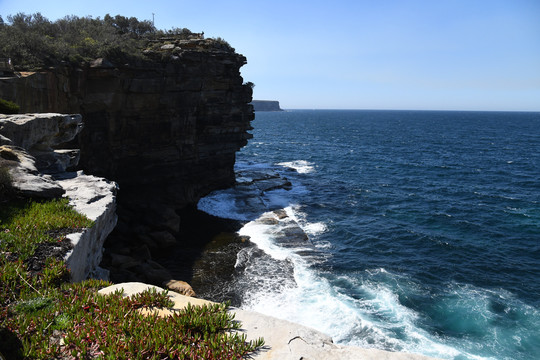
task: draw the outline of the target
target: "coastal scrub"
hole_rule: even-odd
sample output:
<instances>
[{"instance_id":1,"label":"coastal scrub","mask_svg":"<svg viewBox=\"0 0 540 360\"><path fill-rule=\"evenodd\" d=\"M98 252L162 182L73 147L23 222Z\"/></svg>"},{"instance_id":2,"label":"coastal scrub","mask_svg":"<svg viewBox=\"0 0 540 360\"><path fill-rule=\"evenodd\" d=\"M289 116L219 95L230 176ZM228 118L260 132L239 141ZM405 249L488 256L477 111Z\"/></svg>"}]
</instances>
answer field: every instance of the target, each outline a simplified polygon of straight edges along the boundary
<instances>
[{"instance_id":1,"label":"coastal scrub","mask_svg":"<svg viewBox=\"0 0 540 360\"><path fill-rule=\"evenodd\" d=\"M21 199L2 204L0 211L0 353L10 359L242 359L264 344L262 340L246 342L246 337L235 332L240 325L227 310L227 304L187 308L168 317L161 318L154 314L144 315L138 309L145 308L160 308L172 306L167 293L151 290L129 297L123 297L120 291L106 296L98 294L98 290L112 284L104 281L88 280L78 283L70 283L68 270L63 260L67 248L65 235L78 229L92 226L92 222L70 208L67 199L44 201Z\"/></svg>"}]
</instances>

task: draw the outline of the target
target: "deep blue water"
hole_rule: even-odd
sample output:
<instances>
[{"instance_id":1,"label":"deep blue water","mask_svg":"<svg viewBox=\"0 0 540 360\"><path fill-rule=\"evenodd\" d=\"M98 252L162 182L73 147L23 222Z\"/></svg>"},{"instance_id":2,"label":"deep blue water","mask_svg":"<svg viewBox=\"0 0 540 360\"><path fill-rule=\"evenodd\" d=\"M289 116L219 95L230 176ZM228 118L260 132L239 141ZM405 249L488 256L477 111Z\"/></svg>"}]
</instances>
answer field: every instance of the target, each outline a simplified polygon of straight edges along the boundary
<instances>
[{"instance_id":1,"label":"deep blue water","mask_svg":"<svg viewBox=\"0 0 540 360\"><path fill-rule=\"evenodd\" d=\"M318 261L290 252L296 285L283 287L271 294L263 289L246 300L246 307L306 324L331 335L338 343L420 353L447 359L540 359L540 113L401 111L296 111L271 113L257 112L253 124L254 139L237 156L238 167L258 166L276 170L291 180L294 190L275 194L286 198L291 212L305 228L312 242L321 255Z\"/></svg>"}]
</instances>

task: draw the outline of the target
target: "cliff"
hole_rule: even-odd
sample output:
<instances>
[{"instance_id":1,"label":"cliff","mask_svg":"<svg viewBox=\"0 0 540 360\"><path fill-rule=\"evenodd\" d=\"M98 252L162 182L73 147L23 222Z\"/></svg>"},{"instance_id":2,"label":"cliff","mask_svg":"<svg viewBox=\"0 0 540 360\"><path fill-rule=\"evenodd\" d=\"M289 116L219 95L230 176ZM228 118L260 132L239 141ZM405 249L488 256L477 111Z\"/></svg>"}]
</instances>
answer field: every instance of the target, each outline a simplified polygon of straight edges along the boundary
<instances>
[{"instance_id":1,"label":"cliff","mask_svg":"<svg viewBox=\"0 0 540 360\"><path fill-rule=\"evenodd\" d=\"M254 111L284 111L280 108L279 101L261 100L260 100L254 100L250 103L253 105Z\"/></svg>"},{"instance_id":2,"label":"cliff","mask_svg":"<svg viewBox=\"0 0 540 360\"><path fill-rule=\"evenodd\" d=\"M226 44L212 39L179 40L172 38L148 43L144 57L127 64L114 64L102 58L79 66L68 65L32 73L21 73L21 77L0 78L0 97L17 103L23 112L58 112L83 114L85 125L73 147L81 147L80 166L85 172L116 181L119 185L118 202L119 225L115 235L115 244L143 244L153 252L176 243L180 224L179 210L196 204L199 199L214 190L231 186L235 180L234 170L235 154L249 139L250 122L254 117L251 102L252 91L250 86L244 84L239 70L246 62L246 58L238 54Z\"/></svg>"}]
</instances>

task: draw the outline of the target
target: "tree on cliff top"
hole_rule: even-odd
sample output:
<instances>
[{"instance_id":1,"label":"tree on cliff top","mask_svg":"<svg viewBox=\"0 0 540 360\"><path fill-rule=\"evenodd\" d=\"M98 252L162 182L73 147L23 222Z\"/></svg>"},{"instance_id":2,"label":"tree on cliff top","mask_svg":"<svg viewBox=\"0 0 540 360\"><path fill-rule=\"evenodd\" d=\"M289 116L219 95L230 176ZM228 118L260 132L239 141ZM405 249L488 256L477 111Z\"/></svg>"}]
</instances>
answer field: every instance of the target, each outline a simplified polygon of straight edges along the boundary
<instances>
[{"instance_id":1,"label":"tree on cliff top","mask_svg":"<svg viewBox=\"0 0 540 360\"><path fill-rule=\"evenodd\" d=\"M141 50L145 47L148 40L156 39L172 33L177 36L182 35L188 37L192 33L188 30L182 28L182 32L157 30L150 21L146 20L141 21L134 17L129 18L119 15L113 17L108 14L103 18L67 16L54 22L50 21L39 13L31 15L21 13L8 17L6 22L0 18L0 58L11 58L17 70L27 70L53 66L63 62L79 63L101 57L107 58L113 61L125 61L142 56Z\"/></svg>"}]
</instances>

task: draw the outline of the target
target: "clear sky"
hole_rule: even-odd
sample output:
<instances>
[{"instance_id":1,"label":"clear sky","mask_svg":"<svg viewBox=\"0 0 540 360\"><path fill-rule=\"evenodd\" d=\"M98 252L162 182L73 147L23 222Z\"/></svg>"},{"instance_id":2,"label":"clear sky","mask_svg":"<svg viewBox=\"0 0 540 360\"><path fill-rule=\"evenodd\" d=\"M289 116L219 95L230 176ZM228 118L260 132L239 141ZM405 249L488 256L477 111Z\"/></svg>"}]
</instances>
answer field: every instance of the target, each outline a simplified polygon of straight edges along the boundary
<instances>
[{"instance_id":1,"label":"clear sky","mask_svg":"<svg viewBox=\"0 0 540 360\"><path fill-rule=\"evenodd\" d=\"M540 0L343 0L323 1L275 0L271 1L243 0L190 0L107 1L99 0L46 1L42 0L0 0L0 14L6 21L7 15L23 12L27 14L38 12L53 21L67 15L103 17L106 13L151 20L154 12L156 28L186 27L194 32L204 31L206 37L222 37L249 60L242 69L243 80L255 82L254 99L280 100L282 107L288 109L428 109L455 110L511 110L540 111Z\"/></svg>"}]
</instances>

